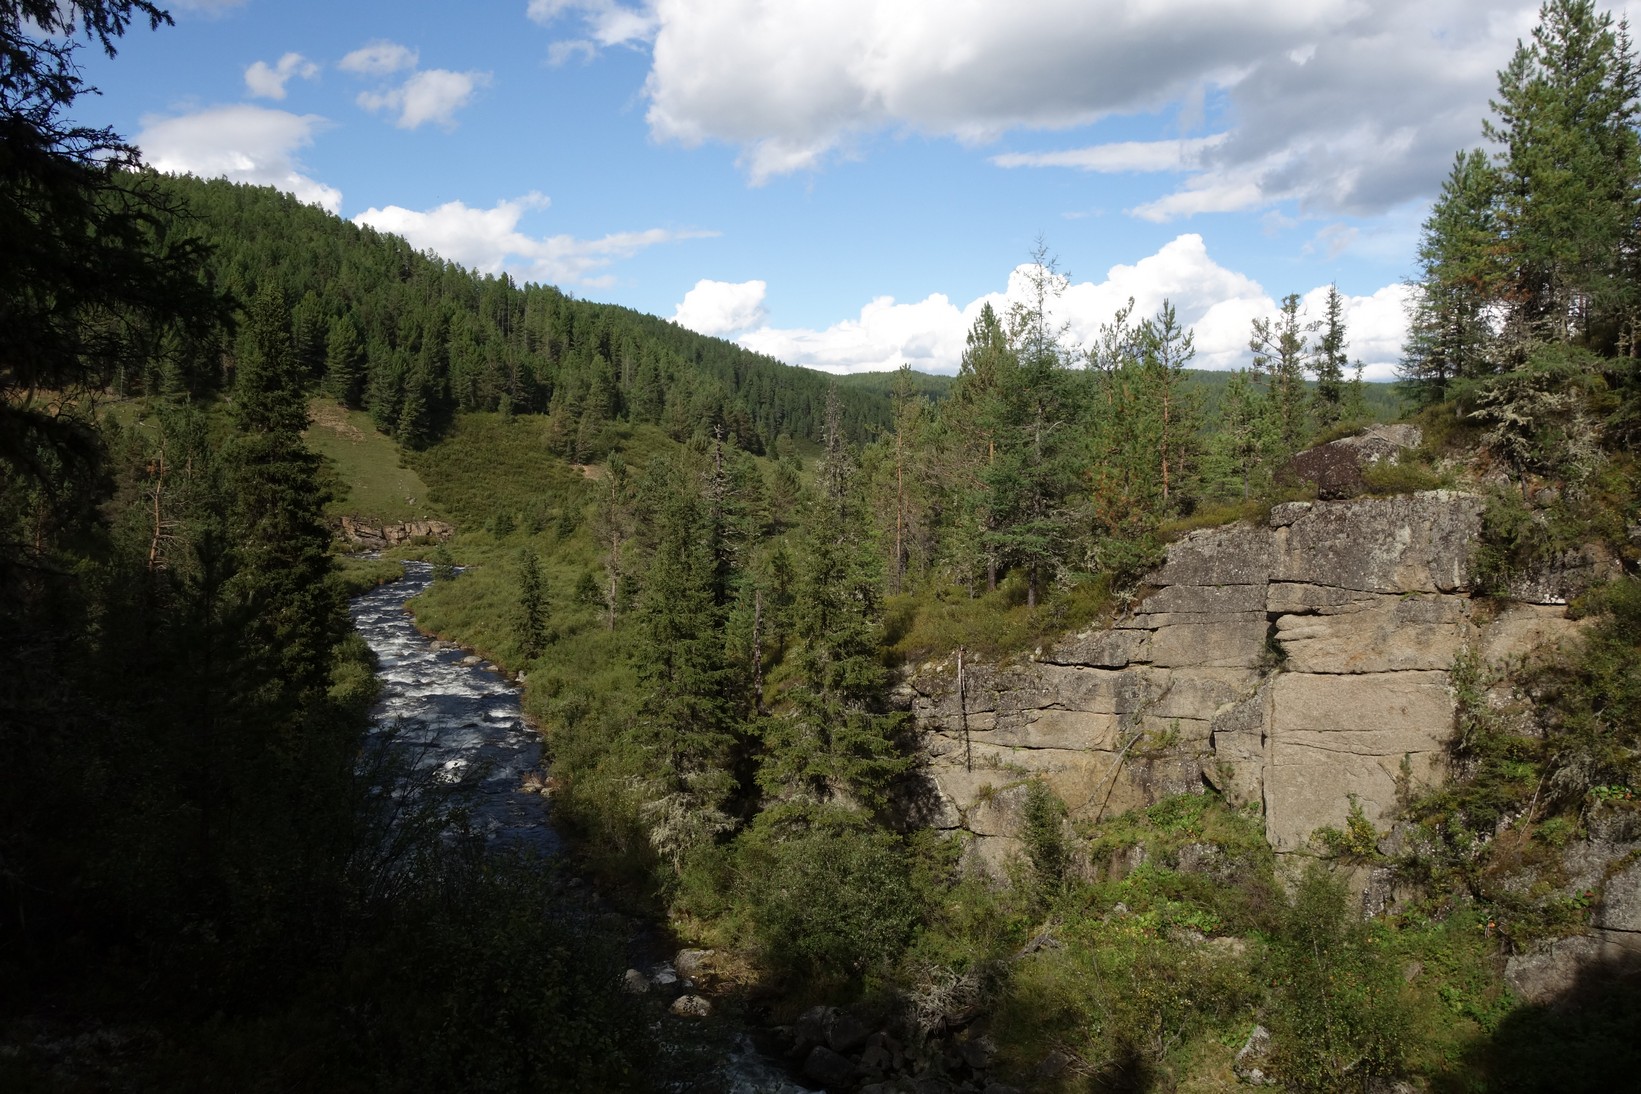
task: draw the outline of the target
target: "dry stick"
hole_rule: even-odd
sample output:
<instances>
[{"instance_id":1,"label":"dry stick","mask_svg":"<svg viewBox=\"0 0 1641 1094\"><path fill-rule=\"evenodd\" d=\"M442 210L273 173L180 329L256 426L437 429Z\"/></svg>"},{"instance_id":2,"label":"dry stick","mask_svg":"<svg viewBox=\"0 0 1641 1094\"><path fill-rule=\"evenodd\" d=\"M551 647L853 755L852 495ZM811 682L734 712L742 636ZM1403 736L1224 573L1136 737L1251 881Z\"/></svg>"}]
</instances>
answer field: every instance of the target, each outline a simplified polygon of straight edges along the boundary
<instances>
[{"instance_id":1,"label":"dry stick","mask_svg":"<svg viewBox=\"0 0 1641 1094\"><path fill-rule=\"evenodd\" d=\"M1110 794L1114 788L1115 778L1120 769L1128 751L1140 738L1144 732L1143 727L1137 727L1127 742L1123 745L1118 754L1107 777L1105 793L1093 819L1097 823L1103 815L1103 811L1108 803Z\"/></svg>"},{"instance_id":2,"label":"dry stick","mask_svg":"<svg viewBox=\"0 0 1641 1094\"><path fill-rule=\"evenodd\" d=\"M960 706L960 720L965 748L965 767L967 772L972 772L972 749L966 710L966 691L964 665L964 646L959 646L957 650L957 687Z\"/></svg>"}]
</instances>

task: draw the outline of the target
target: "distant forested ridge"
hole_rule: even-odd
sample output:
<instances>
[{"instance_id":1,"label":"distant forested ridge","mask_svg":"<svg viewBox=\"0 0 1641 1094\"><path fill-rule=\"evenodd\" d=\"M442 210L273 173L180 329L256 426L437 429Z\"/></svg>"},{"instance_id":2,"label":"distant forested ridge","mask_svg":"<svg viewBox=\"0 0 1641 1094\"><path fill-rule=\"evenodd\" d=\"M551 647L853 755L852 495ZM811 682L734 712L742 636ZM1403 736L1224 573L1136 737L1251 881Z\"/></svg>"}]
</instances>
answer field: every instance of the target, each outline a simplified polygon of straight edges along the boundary
<instances>
[{"instance_id":1,"label":"distant forested ridge","mask_svg":"<svg viewBox=\"0 0 1641 1094\"><path fill-rule=\"evenodd\" d=\"M155 176L152 185L189 213L172 227L173 234L206 244L209 280L235 300L246 301L273 285L291 309L296 352L305 379L347 406L368 410L382 431L415 448L440 437L456 411L483 411L546 414L552 422L551 451L577 462L600 458L609 450L602 432L612 422L659 425L679 439L720 429L746 451L761 452L781 435L818 442L830 376L795 367L632 309L583 301L550 286L518 283L507 275L483 275L414 248L402 238L353 224L273 189L191 177ZM242 347L231 345L220 359L156 362L148 375L125 378L131 389L152 392L180 387L196 393L227 385ZM858 440L889 424L889 402L884 392L848 388L839 394L846 433Z\"/></svg>"}]
</instances>

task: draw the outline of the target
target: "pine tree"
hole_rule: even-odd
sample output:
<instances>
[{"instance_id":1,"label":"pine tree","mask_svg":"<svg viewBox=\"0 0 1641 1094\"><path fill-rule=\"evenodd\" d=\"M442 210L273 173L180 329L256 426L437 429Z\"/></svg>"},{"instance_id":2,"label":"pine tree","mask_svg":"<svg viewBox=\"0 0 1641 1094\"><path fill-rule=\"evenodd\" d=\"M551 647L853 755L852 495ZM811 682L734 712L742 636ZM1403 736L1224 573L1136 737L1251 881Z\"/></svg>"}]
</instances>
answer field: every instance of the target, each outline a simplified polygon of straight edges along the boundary
<instances>
[{"instance_id":1,"label":"pine tree","mask_svg":"<svg viewBox=\"0 0 1641 1094\"><path fill-rule=\"evenodd\" d=\"M1028 276L1029 298L1012 306L1009 321L1010 358L1003 358L1002 382L989 416L995 451L981 473L992 517L984 539L994 557L1024 570L1028 605L1035 606L1045 584L1054 576L1065 553L1069 526L1067 503L1072 483L1069 436L1071 410L1064 344L1065 326L1051 322L1051 301L1063 290L1067 281L1039 241Z\"/></svg>"},{"instance_id":2,"label":"pine tree","mask_svg":"<svg viewBox=\"0 0 1641 1094\"><path fill-rule=\"evenodd\" d=\"M983 570L988 590L996 588L1000 562L992 537L998 520L994 497L985 478L989 466L996 457L1000 403L1007 380L1013 374L1015 359L1002 325L988 302L981 310L966 337L965 349L951 395L940 411L947 480L955 522L949 550L960 576L971 583L976 570Z\"/></svg>"}]
</instances>

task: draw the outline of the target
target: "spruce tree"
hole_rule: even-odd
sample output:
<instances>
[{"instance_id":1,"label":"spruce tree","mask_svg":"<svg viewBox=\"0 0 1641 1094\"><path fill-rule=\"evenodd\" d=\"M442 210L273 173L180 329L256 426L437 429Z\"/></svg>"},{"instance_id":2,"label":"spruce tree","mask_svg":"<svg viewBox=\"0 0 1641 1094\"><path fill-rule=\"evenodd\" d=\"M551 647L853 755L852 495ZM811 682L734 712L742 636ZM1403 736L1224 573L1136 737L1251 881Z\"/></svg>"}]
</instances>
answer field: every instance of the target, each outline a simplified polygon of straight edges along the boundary
<instances>
[{"instance_id":1,"label":"spruce tree","mask_svg":"<svg viewBox=\"0 0 1641 1094\"><path fill-rule=\"evenodd\" d=\"M709 544L707 510L685 469L656 462L649 470L653 550L635 613L639 637L635 654L643 694L636 733L651 754L650 839L656 851L677 866L697 846L731 827L730 804L737 787L734 773L740 716L738 676L726 653L725 614L715 595L715 559Z\"/></svg>"},{"instance_id":2,"label":"spruce tree","mask_svg":"<svg viewBox=\"0 0 1641 1094\"><path fill-rule=\"evenodd\" d=\"M1505 328L1515 368L1524 362L1533 342L1577 343L1607 353L1632 336L1638 295L1632 269L1637 249L1637 205L1641 198L1641 108L1635 55L1625 26L1596 11L1593 0L1546 0L1530 42L1522 42L1499 78L1499 95L1492 103L1495 118L1484 125L1485 136L1498 144L1498 227L1507 274Z\"/></svg>"},{"instance_id":3,"label":"spruce tree","mask_svg":"<svg viewBox=\"0 0 1641 1094\"><path fill-rule=\"evenodd\" d=\"M1275 441L1281 456L1292 455L1303 446L1310 433L1309 410L1304 373L1311 351L1308 339L1317 325L1301 318L1299 294L1290 294L1283 299L1277 317L1253 319L1249 346L1253 353L1250 375L1265 379L1275 424Z\"/></svg>"},{"instance_id":4,"label":"spruce tree","mask_svg":"<svg viewBox=\"0 0 1641 1094\"><path fill-rule=\"evenodd\" d=\"M546 593L538 559L534 551L524 547L519 554L519 596L517 613L515 617L515 640L523 657L529 660L539 656L544 643L547 617Z\"/></svg>"},{"instance_id":5,"label":"spruce tree","mask_svg":"<svg viewBox=\"0 0 1641 1094\"><path fill-rule=\"evenodd\" d=\"M258 665L262 691L290 710L316 703L328 684L332 648L347 626L335 588L328 582L330 533L323 519L324 490L319 486L319 461L300 438L307 418L289 332L289 316L277 289L269 285L256 296L249 309L245 343L249 351L239 362L235 383L233 413L238 432L223 449L229 541L234 545L235 571L228 583L228 595L244 618L247 656Z\"/></svg>"},{"instance_id":6,"label":"spruce tree","mask_svg":"<svg viewBox=\"0 0 1641 1094\"><path fill-rule=\"evenodd\" d=\"M801 542L791 616L801 623L801 642L793 656L796 679L787 694L790 709L765 720L765 752L758 779L766 791L786 801L822 803L838 798L874 810L885 805L893 779L908 766L896 743L906 715L889 711L886 700L888 677L878 655L880 575L867 540L865 523L847 471L839 470L837 493L815 499Z\"/></svg>"},{"instance_id":7,"label":"spruce tree","mask_svg":"<svg viewBox=\"0 0 1641 1094\"><path fill-rule=\"evenodd\" d=\"M1348 362L1346 333L1343 315L1343 301L1336 284L1330 284L1320 329L1321 333L1314 348L1312 368L1316 382L1314 405L1317 422L1322 427L1331 426L1343 417L1346 391L1345 370Z\"/></svg>"}]
</instances>

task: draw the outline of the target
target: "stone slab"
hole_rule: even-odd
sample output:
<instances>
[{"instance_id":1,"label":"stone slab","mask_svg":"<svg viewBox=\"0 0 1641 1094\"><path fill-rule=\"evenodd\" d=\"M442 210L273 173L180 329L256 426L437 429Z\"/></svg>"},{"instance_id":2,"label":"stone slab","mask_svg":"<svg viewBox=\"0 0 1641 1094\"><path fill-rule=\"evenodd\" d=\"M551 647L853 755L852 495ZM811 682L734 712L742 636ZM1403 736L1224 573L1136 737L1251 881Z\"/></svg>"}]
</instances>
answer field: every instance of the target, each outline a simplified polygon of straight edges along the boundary
<instances>
[{"instance_id":1,"label":"stone slab","mask_svg":"<svg viewBox=\"0 0 1641 1094\"><path fill-rule=\"evenodd\" d=\"M1314 830L1325 825L1342 826L1348 815L1350 794L1355 794L1367 819L1377 825L1393 811L1403 760L1407 756L1413 780L1430 783L1445 763L1445 742L1451 731L1454 704L1444 672L1422 671L1350 676L1283 673L1273 682L1264 787L1267 837L1277 851L1304 850Z\"/></svg>"}]
</instances>

